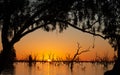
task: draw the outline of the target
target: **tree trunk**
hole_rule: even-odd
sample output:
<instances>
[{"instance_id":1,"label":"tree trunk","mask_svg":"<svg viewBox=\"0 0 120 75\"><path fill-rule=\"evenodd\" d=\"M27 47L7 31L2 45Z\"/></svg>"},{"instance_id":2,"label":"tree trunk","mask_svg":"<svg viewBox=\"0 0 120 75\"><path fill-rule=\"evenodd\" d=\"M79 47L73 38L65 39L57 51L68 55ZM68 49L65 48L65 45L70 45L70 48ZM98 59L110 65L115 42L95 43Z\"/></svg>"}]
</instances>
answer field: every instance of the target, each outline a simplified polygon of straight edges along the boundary
<instances>
[{"instance_id":1,"label":"tree trunk","mask_svg":"<svg viewBox=\"0 0 120 75\"><path fill-rule=\"evenodd\" d=\"M10 15L8 14L4 14L3 24L1 36L2 40L2 45L3 49L0 54L0 68L7 66L10 64L12 64L16 55L15 53L14 46L13 48L14 44L11 44L9 40L8 33L9 35L8 29L9 31L10 19Z\"/></svg>"},{"instance_id":2,"label":"tree trunk","mask_svg":"<svg viewBox=\"0 0 120 75\"><path fill-rule=\"evenodd\" d=\"M117 42L118 46L118 53L117 56L118 54L118 59L120 62L120 35Z\"/></svg>"},{"instance_id":3,"label":"tree trunk","mask_svg":"<svg viewBox=\"0 0 120 75\"><path fill-rule=\"evenodd\" d=\"M16 55L15 51L13 47L14 46L12 46L8 43L5 47L5 49L4 47L1 53L1 60L0 61L3 62L4 66L6 64L12 64L15 59Z\"/></svg>"},{"instance_id":4,"label":"tree trunk","mask_svg":"<svg viewBox=\"0 0 120 75\"><path fill-rule=\"evenodd\" d=\"M117 54L118 56L117 60L115 60L115 63L112 70L105 72L105 74L103 75L120 75L120 35L117 40L118 50Z\"/></svg>"},{"instance_id":5,"label":"tree trunk","mask_svg":"<svg viewBox=\"0 0 120 75\"><path fill-rule=\"evenodd\" d=\"M118 48L118 52L117 53L118 57L117 60L116 60L114 65L113 70L115 73L115 75L120 75L120 36L117 41Z\"/></svg>"},{"instance_id":6,"label":"tree trunk","mask_svg":"<svg viewBox=\"0 0 120 75\"><path fill-rule=\"evenodd\" d=\"M13 47L13 45L12 47L9 43L7 44L6 42L6 45L4 45L3 49L0 54L0 72L1 72L5 69L13 68L13 63L15 59L16 55L15 51Z\"/></svg>"}]
</instances>

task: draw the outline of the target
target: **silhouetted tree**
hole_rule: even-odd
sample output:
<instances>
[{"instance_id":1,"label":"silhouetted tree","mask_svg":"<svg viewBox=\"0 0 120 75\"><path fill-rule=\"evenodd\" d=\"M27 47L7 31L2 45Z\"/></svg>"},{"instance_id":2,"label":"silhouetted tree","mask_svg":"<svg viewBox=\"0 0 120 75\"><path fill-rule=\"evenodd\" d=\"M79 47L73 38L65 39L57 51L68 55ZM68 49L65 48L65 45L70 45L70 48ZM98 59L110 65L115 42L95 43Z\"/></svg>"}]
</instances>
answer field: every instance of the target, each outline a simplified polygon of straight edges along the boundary
<instances>
[{"instance_id":1,"label":"silhouetted tree","mask_svg":"<svg viewBox=\"0 0 120 75\"><path fill-rule=\"evenodd\" d=\"M80 48L81 48L79 44L79 43L76 44L78 45L77 48L76 53L74 55L71 61L75 61L76 57L84 53L89 51L89 48L85 50L81 50L80 52Z\"/></svg>"},{"instance_id":2,"label":"silhouetted tree","mask_svg":"<svg viewBox=\"0 0 120 75\"><path fill-rule=\"evenodd\" d=\"M29 55L29 60L27 61L32 62L33 60L33 59L31 55Z\"/></svg>"},{"instance_id":3,"label":"silhouetted tree","mask_svg":"<svg viewBox=\"0 0 120 75\"><path fill-rule=\"evenodd\" d=\"M7 62L11 63L13 62L16 56L15 51L13 45L15 44L13 43L12 42L13 39L12 39L15 33L14 31L16 30L13 25L14 25L13 22L13 18L16 16L12 14L16 14L14 13L21 11L24 6L25 6L27 1L25 0L17 0L19 1L13 0L1 0L0 3L0 28L1 32L2 44L3 49L0 55L0 64L8 65L5 63L9 63Z\"/></svg>"},{"instance_id":4,"label":"silhouetted tree","mask_svg":"<svg viewBox=\"0 0 120 75\"><path fill-rule=\"evenodd\" d=\"M34 1L22 0L1 0L0 3L0 24L1 32L2 42L3 50L2 50L0 59L5 61L6 62L8 61L12 63L16 55L15 52L14 48L14 44L20 40L23 37L27 34L34 31L35 30L41 28L45 30L46 31L55 30L56 28L56 21L53 19L58 18L66 19L64 17L68 11L68 10L71 5L72 1L69 5L67 4L69 0L65 1L63 0L59 1L55 0L48 1L50 0L38 0ZM66 27L64 23L60 23L59 27L61 32ZM65 7L67 8L62 7L63 4L68 6ZM64 14L63 12L64 10Z\"/></svg>"},{"instance_id":5,"label":"silhouetted tree","mask_svg":"<svg viewBox=\"0 0 120 75\"><path fill-rule=\"evenodd\" d=\"M116 59L115 64L112 71L111 70L111 74L117 74L115 75L119 74L118 75L120 74L119 70L120 68L120 63L119 65L120 61L120 1L118 0L74 0L74 1L69 11L64 18L65 18L67 19L55 18L54 21L65 23L65 24L70 26L74 28L84 32L87 33L91 34L95 36L99 36L106 40L107 39L111 45L116 51L117 49L118 56L117 61ZM69 0L70 2L73 0ZM64 4L63 6L65 7Z\"/></svg>"},{"instance_id":6,"label":"silhouetted tree","mask_svg":"<svg viewBox=\"0 0 120 75\"><path fill-rule=\"evenodd\" d=\"M1 0L0 3L0 20L2 35L1 33L2 38L2 42L3 50L1 54L1 58L2 56L6 57L6 62L7 60L12 61L15 56L14 48L14 44L27 34L34 31L35 30L41 28L47 31L55 30L56 29L56 25L60 26L59 27L60 32L67 28L69 26L84 32L87 33L91 34L95 36L99 36L103 38L104 39L108 39L111 45L118 53L118 57L113 68L112 72L117 73L120 68L120 23L120 1L118 0L35 0L34 2L25 0Z\"/></svg>"},{"instance_id":7,"label":"silhouetted tree","mask_svg":"<svg viewBox=\"0 0 120 75\"><path fill-rule=\"evenodd\" d=\"M69 21L60 21L66 23L73 27L74 28L75 28L81 31L91 34L95 36L99 36L106 40L107 38L109 41L109 42L114 49L117 50L118 54L117 54L118 56L117 61L116 59L115 64L112 71L111 72L112 75L115 74L115 75L119 75L120 73L119 71L120 67L120 1L118 0L76 0L72 7L72 9L70 13L73 16L71 20ZM107 73L109 74L108 71Z\"/></svg>"},{"instance_id":8,"label":"silhouetted tree","mask_svg":"<svg viewBox=\"0 0 120 75\"><path fill-rule=\"evenodd\" d=\"M72 71L73 67L74 63L73 65L74 61L76 61L77 57L80 55L89 51L89 48L85 50L80 50L81 47L80 47L79 43L77 43L78 47L77 45L77 49L74 55L73 56L70 61L70 67Z\"/></svg>"}]
</instances>

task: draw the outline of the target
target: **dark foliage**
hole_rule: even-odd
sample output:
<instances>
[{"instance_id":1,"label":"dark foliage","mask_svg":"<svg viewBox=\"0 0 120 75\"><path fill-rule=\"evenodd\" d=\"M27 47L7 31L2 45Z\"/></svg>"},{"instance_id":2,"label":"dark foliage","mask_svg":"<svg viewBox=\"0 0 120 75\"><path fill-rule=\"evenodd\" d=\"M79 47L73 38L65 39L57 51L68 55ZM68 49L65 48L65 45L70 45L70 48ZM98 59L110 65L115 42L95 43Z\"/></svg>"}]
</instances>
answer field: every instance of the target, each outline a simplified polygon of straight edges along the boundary
<instances>
[{"instance_id":1,"label":"dark foliage","mask_svg":"<svg viewBox=\"0 0 120 75\"><path fill-rule=\"evenodd\" d=\"M81 31L91 34L95 36L99 36L103 38L104 39L108 39L112 47L114 47L115 50L118 50L118 59L120 62L120 1L118 0L38 0L34 1L22 0L1 0L0 3L0 28L2 32L2 40L3 50L6 51L12 51L13 47L14 49L14 44L19 41L22 37L29 33L34 31L37 29L41 28L45 30L46 31L52 31L56 29L58 27L56 27L58 24L59 28L60 32L61 32L69 26L70 26Z\"/></svg>"}]
</instances>

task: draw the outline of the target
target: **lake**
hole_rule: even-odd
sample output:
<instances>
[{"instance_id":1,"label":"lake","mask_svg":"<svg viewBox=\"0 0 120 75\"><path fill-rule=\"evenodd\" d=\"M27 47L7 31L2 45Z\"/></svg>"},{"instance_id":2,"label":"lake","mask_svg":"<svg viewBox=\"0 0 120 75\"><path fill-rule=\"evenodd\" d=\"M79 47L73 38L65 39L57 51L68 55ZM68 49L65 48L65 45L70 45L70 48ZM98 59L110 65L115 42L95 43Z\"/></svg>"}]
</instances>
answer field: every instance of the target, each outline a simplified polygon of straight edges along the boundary
<instances>
[{"instance_id":1,"label":"lake","mask_svg":"<svg viewBox=\"0 0 120 75\"><path fill-rule=\"evenodd\" d=\"M12 68L6 69L2 71L0 75L104 75L104 72L108 70L112 69L113 65L114 64L109 64L106 66L102 65L104 64L92 63L88 62L74 63L73 68L71 69L69 64L66 64L62 62L57 63L59 62L46 62L44 63L40 62L32 63L32 64L20 62L16 62L15 64L14 62L14 67Z\"/></svg>"}]
</instances>

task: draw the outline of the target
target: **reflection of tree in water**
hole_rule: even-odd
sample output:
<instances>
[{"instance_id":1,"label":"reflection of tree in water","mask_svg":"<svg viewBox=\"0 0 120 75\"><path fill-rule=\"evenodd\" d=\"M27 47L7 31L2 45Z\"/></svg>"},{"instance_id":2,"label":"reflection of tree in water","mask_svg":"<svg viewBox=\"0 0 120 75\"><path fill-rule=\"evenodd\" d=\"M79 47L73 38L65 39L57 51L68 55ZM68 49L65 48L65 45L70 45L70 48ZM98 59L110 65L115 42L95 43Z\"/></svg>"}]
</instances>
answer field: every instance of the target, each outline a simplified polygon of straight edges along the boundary
<instances>
[{"instance_id":1,"label":"reflection of tree in water","mask_svg":"<svg viewBox=\"0 0 120 75\"><path fill-rule=\"evenodd\" d=\"M33 74L32 73L32 63L29 63L28 69L29 75Z\"/></svg>"},{"instance_id":2,"label":"reflection of tree in water","mask_svg":"<svg viewBox=\"0 0 120 75\"><path fill-rule=\"evenodd\" d=\"M0 68L0 75L15 75L15 69L14 65L9 65L9 66L2 68Z\"/></svg>"},{"instance_id":3,"label":"reflection of tree in water","mask_svg":"<svg viewBox=\"0 0 120 75\"><path fill-rule=\"evenodd\" d=\"M32 55L29 55L28 60L28 67L29 75L32 75L32 71L33 69L31 68L36 67L36 59L33 59Z\"/></svg>"},{"instance_id":4,"label":"reflection of tree in water","mask_svg":"<svg viewBox=\"0 0 120 75\"><path fill-rule=\"evenodd\" d=\"M1 11L0 12L0 16L2 40L3 51L2 54L8 59L3 59L7 61L9 60L12 62L13 59L8 56L12 56L11 53L9 55L8 51L12 51L12 47L13 49L16 42L17 42L27 34L34 31L39 28L41 28L45 30L46 31L52 31L56 29L57 28L56 25L60 26L59 27L60 32L61 32L65 29L70 26L83 32L91 34L95 36L99 36L104 39L108 39L109 42L113 48L117 51L117 55L118 57L111 72L109 73L114 74L118 74L120 75L120 50L120 0L35 0L35 2L33 3L29 3L28 0L4 0L0 1L0 7ZM108 71L105 75L109 75Z\"/></svg>"}]
</instances>

